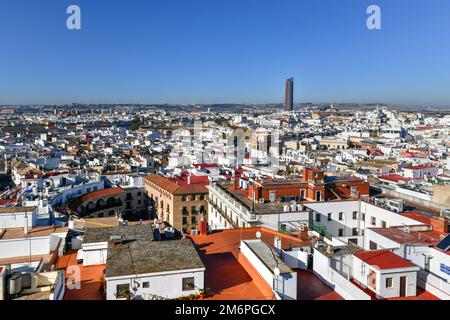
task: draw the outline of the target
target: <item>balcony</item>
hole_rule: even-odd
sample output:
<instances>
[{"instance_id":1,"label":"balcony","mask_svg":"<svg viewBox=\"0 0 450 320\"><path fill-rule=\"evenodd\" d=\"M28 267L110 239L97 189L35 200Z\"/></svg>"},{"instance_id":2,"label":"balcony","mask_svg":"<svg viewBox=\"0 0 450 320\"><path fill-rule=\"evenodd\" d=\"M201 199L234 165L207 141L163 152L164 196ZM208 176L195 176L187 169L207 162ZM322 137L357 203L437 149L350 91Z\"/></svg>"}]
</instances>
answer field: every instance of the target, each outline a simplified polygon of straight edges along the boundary
<instances>
[{"instance_id":1,"label":"balcony","mask_svg":"<svg viewBox=\"0 0 450 320\"><path fill-rule=\"evenodd\" d=\"M252 212L250 207L239 199L233 195L228 193L228 192L224 187L216 184L209 186L216 191L214 195L227 205L229 205L232 210L243 220L250 223L254 222L255 224L257 221L256 214ZM210 199L208 199L208 203L212 203Z\"/></svg>"},{"instance_id":2,"label":"balcony","mask_svg":"<svg viewBox=\"0 0 450 320\"><path fill-rule=\"evenodd\" d=\"M209 205L211 205L215 210L219 212L222 217L234 228L239 228L242 226L240 226L235 222L231 219L232 218L220 209L220 208L210 201L208 201Z\"/></svg>"}]
</instances>

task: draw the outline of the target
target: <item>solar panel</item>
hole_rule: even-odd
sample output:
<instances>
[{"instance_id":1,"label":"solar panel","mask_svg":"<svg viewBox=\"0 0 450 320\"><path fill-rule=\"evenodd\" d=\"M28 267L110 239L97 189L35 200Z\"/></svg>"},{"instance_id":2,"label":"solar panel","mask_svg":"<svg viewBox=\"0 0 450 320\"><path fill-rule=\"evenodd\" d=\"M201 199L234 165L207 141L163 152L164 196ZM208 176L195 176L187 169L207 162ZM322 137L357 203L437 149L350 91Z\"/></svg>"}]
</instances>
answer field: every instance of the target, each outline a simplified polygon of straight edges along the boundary
<instances>
[{"instance_id":1,"label":"solar panel","mask_svg":"<svg viewBox=\"0 0 450 320\"><path fill-rule=\"evenodd\" d=\"M450 234L449 234L442 240L438 243L436 247L444 251L448 251L450 248Z\"/></svg>"}]
</instances>

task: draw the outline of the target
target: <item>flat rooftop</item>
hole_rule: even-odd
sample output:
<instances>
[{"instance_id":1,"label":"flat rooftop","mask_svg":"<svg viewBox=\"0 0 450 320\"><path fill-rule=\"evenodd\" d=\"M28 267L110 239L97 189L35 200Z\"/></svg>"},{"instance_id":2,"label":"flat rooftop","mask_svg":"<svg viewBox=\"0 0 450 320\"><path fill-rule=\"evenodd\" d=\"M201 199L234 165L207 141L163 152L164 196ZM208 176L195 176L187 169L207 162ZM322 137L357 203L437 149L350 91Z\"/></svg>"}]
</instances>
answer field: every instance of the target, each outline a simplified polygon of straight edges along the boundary
<instances>
[{"instance_id":1,"label":"flat rooftop","mask_svg":"<svg viewBox=\"0 0 450 320\"><path fill-rule=\"evenodd\" d=\"M288 202L280 202L267 202L263 204L256 202L254 204L255 214L278 214L284 211L284 206L291 204ZM231 184L218 184L219 188L223 188L225 191L231 195L238 201L245 206L250 210L252 209L252 203L251 199L248 199L247 194L247 190L241 190L243 189L235 190L231 190ZM308 201L303 201L302 203L308 203ZM291 209L288 210L291 212Z\"/></svg>"},{"instance_id":2,"label":"flat rooftop","mask_svg":"<svg viewBox=\"0 0 450 320\"><path fill-rule=\"evenodd\" d=\"M443 239L439 233L431 231L415 231L407 232L403 231L401 227L393 227L389 228L369 228L370 230L379 234L397 243L402 244L422 244L426 245L435 246Z\"/></svg>"},{"instance_id":3,"label":"flat rooftop","mask_svg":"<svg viewBox=\"0 0 450 320\"><path fill-rule=\"evenodd\" d=\"M105 297L102 291L104 280L104 273L105 265L85 266L77 263L77 251L72 251L59 258L57 265L57 270L65 270L69 267L76 266L80 269L80 278L74 281L80 280L78 282L81 286L81 290L69 290L66 288L63 300L104 300ZM65 277L68 278L74 274L66 271Z\"/></svg>"},{"instance_id":4,"label":"flat rooftop","mask_svg":"<svg viewBox=\"0 0 450 320\"><path fill-rule=\"evenodd\" d=\"M138 224L136 225L120 226L114 227L92 228L86 228L85 233L83 239L84 244L90 243L107 242L111 240L111 236L115 236L120 237L124 241L153 241L154 239L152 226L147 224Z\"/></svg>"},{"instance_id":5,"label":"flat rooftop","mask_svg":"<svg viewBox=\"0 0 450 320\"><path fill-rule=\"evenodd\" d=\"M105 277L114 277L130 275L183 270L205 268L197 252L190 239L183 240L157 241L153 242L143 241L137 241L116 245L110 244L106 265Z\"/></svg>"},{"instance_id":6,"label":"flat rooftop","mask_svg":"<svg viewBox=\"0 0 450 320\"><path fill-rule=\"evenodd\" d=\"M107 227L111 228L118 227L119 225L119 218L117 217L103 217L101 218L73 219L74 223L74 227L79 229L94 228L103 228ZM141 223L140 221L128 221L128 225L134 225L141 224ZM154 221L147 220L144 220L142 223L146 224L150 224Z\"/></svg>"},{"instance_id":7,"label":"flat rooftop","mask_svg":"<svg viewBox=\"0 0 450 320\"><path fill-rule=\"evenodd\" d=\"M16 213L21 212L30 212L30 213L37 207L35 206L29 206L27 207L0 207L0 214Z\"/></svg>"},{"instance_id":8,"label":"flat rooftop","mask_svg":"<svg viewBox=\"0 0 450 320\"><path fill-rule=\"evenodd\" d=\"M282 248L288 250L294 247L301 247L309 244L299 239L262 227L234 229L216 231L207 235L191 236L202 259L206 267L205 276L205 285L211 288L214 293L212 297L206 298L213 300L275 300L272 290L240 252L239 247L241 240L251 240L256 239L256 232L261 232L261 240L265 241L269 246L273 247L275 235L280 237ZM335 300L342 299L341 297L317 278L313 273L301 270L296 270L298 277L298 297L307 300L326 299Z\"/></svg>"},{"instance_id":9,"label":"flat rooftop","mask_svg":"<svg viewBox=\"0 0 450 320\"><path fill-rule=\"evenodd\" d=\"M24 232L24 228L19 228L3 229L4 232L0 231L0 240L4 240L21 239L31 237L31 238L48 236L53 233L63 233L68 231L68 227L40 226L31 228L31 227L28 228L28 232L26 235Z\"/></svg>"},{"instance_id":10,"label":"flat rooftop","mask_svg":"<svg viewBox=\"0 0 450 320\"><path fill-rule=\"evenodd\" d=\"M251 250L264 264L273 274L274 269L277 268L279 269L281 274L292 273L293 271L277 254L275 250L264 242L260 240L244 240L244 242Z\"/></svg>"}]
</instances>

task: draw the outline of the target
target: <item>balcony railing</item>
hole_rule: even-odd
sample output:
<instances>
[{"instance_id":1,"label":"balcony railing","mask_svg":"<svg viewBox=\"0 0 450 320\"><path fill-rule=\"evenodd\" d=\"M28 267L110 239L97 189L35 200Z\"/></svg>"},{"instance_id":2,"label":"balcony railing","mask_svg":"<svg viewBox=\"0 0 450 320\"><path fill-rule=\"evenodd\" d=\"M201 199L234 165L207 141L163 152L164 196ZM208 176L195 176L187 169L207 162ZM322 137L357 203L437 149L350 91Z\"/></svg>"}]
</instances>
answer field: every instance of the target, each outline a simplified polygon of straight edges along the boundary
<instances>
[{"instance_id":1,"label":"balcony railing","mask_svg":"<svg viewBox=\"0 0 450 320\"><path fill-rule=\"evenodd\" d=\"M231 225L235 228L240 228L240 227L237 223L233 221L229 215L228 215L223 211L216 205L211 201L208 201L211 206L217 211L218 211L225 220Z\"/></svg>"},{"instance_id":2,"label":"balcony railing","mask_svg":"<svg viewBox=\"0 0 450 320\"><path fill-rule=\"evenodd\" d=\"M252 212L250 208L247 205L237 198L229 194L222 186L215 184L210 186L218 193L213 194L219 198L225 203L230 206L233 210L242 220L250 222L257 222L256 214ZM212 200L208 200L209 203Z\"/></svg>"}]
</instances>

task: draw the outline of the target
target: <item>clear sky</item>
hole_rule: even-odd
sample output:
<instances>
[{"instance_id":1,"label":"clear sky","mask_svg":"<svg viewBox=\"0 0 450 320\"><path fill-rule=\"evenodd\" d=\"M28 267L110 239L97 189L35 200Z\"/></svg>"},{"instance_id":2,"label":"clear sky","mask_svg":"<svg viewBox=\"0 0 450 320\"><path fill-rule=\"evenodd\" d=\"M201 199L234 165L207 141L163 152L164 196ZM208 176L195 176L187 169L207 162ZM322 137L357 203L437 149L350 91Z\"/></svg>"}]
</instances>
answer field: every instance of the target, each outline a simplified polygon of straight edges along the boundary
<instances>
[{"instance_id":1,"label":"clear sky","mask_svg":"<svg viewBox=\"0 0 450 320\"><path fill-rule=\"evenodd\" d=\"M266 103L283 101L285 78L295 77L295 102L380 102L432 106L450 106L450 0L151 0L0 0L0 104L57 103L220 103L232 102ZM66 27L66 9L71 3L81 6L82 31L69 31ZM368 30L366 26L366 10L369 4L378 4L382 11L382 30Z\"/></svg>"}]
</instances>

